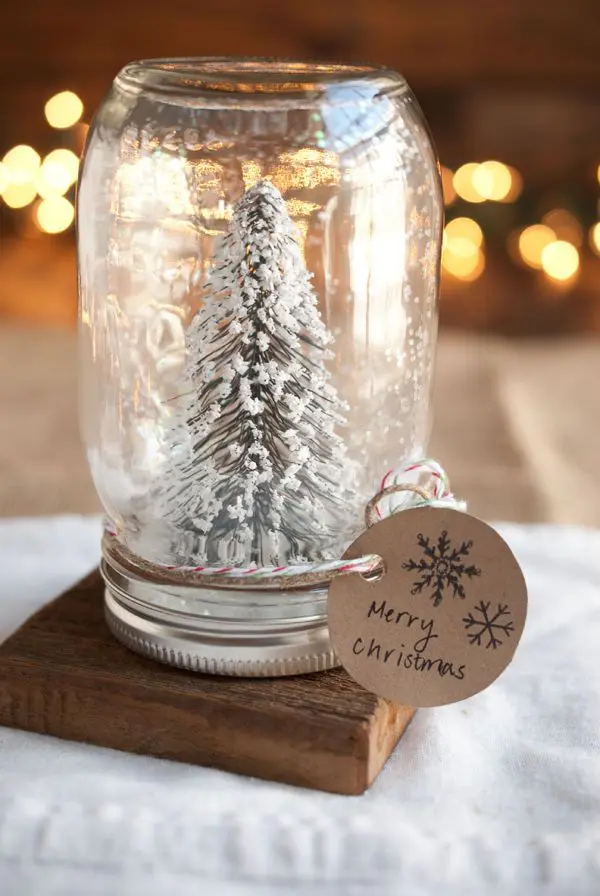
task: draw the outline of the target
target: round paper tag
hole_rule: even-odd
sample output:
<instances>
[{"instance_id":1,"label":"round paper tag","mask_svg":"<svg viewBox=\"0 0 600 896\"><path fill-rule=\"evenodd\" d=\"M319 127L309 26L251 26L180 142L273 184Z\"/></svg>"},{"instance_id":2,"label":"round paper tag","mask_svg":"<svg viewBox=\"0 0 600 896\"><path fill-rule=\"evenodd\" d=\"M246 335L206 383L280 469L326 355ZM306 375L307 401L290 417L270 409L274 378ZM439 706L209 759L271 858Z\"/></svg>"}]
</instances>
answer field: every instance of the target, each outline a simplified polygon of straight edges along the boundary
<instances>
[{"instance_id":1,"label":"round paper tag","mask_svg":"<svg viewBox=\"0 0 600 896\"><path fill-rule=\"evenodd\" d=\"M353 678L370 691L401 704L417 707L442 705L462 700L485 689L501 674L511 660L522 633L526 618L527 594L524 576L511 550L496 531L477 518L452 509L427 507L407 510L385 519L362 534L345 553L346 560L370 553L380 554L386 565L381 578L369 580L358 574L335 578L329 587L328 610L330 635L339 660Z\"/></svg>"}]
</instances>

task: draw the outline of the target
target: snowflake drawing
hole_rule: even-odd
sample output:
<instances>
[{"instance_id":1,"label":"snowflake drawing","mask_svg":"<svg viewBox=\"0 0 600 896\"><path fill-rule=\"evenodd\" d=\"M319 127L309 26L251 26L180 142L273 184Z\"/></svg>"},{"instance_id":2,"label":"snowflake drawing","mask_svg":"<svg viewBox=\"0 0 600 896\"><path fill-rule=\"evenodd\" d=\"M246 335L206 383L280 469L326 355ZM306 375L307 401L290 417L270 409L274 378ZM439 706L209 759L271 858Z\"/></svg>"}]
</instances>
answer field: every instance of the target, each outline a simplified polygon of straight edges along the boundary
<instances>
[{"instance_id":1,"label":"snowflake drawing","mask_svg":"<svg viewBox=\"0 0 600 896\"><path fill-rule=\"evenodd\" d=\"M411 595L421 594L425 589L432 589L430 596L435 607L440 604L446 590L451 588L453 597L464 599L466 595L461 579L465 577L472 578L481 575L481 570L473 565L467 566L464 561L473 545L473 541L463 541L460 547L454 548L445 529L439 536L436 543L431 544L430 539L419 532L417 542L423 550L423 557L417 561L410 559L402 564L404 569L417 572L421 575L414 583L411 589Z\"/></svg>"},{"instance_id":2,"label":"snowflake drawing","mask_svg":"<svg viewBox=\"0 0 600 896\"><path fill-rule=\"evenodd\" d=\"M462 619L466 630L472 629L467 637L471 644L495 649L504 643L499 636L503 634L505 638L509 638L514 629L514 624L506 618L511 615L507 605L498 603L496 612L492 616L490 609L491 601L485 602L481 600L468 615ZM484 644L484 638L487 634L487 643Z\"/></svg>"}]
</instances>

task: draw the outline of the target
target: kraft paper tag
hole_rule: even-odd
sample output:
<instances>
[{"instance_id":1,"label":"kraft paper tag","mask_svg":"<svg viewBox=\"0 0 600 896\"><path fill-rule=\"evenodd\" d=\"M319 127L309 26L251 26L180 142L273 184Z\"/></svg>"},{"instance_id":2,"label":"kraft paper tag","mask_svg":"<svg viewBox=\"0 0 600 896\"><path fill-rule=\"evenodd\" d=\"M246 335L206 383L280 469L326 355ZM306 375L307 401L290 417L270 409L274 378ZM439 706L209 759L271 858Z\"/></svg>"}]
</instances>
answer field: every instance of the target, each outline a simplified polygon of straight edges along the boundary
<instances>
[{"instance_id":1,"label":"kraft paper tag","mask_svg":"<svg viewBox=\"0 0 600 896\"><path fill-rule=\"evenodd\" d=\"M379 554L385 562L385 572L376 580L356 574L335 578L330 585L328 599L329 628L334 649L349 674L366 689L395 702L415 707L437 706L463 700L487 688L509 665L522 633L526 619L527 593L524 577L511 550L497 532L477 518L452 509L427 507L403 511L383 520L362 534L347 551L344 559L353 559L365 554Z\"/></svg>"}]
</instances>

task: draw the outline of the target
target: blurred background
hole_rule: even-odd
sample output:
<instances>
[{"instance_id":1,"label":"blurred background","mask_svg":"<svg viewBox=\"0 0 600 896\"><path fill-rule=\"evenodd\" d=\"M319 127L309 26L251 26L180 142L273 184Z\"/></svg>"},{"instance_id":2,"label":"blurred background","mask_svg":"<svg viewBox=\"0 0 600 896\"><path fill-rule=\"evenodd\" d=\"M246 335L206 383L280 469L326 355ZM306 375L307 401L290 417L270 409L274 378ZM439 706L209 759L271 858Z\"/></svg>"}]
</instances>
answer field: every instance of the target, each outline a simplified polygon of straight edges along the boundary
<instances>
[{"instance_id":1,"label":"blurred background","mask_svg":"<svg viewBox=\"0 0 600 896\"><path fill-rule=\"evenodd\" d=\"M549 3L545 0L420 0L219 0L85 4L69 0L3 5L0 63L0 469L0 513L94 510L97 506L77 438L74 389L76 294L73 206L79 156L93 112L120 66L135 58L176 55L258 55L380 63L405 74L429 120L441 160L446 204L440 347L432 449L454 474L454 487L471 499L473 511L495 518L571 521L600 524L595 465L600 446L599 351L594 335L600 331L600 16L597 0Z\"/></svg>"}]
</instances>

